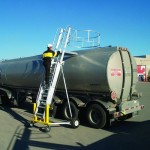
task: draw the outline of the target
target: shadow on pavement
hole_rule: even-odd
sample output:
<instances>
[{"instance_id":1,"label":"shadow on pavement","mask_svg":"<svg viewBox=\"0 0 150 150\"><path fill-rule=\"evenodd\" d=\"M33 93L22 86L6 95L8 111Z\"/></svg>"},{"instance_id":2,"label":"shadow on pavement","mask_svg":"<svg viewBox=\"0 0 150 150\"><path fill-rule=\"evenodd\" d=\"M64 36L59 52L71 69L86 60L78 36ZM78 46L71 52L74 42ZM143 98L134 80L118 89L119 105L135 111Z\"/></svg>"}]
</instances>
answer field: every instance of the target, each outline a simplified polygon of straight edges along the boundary
<instances>
[{"instance_id":1,"label":"shadow on pavement","mask_svg":"<svg viewBox=\"0 0 150 150\"><path fill-rule=\"evenodd\" d=\"M99 150L135 150L133 149L139 150L143 149L144 150L149 150L150 148L150 120L146 120L148 121L141 122L125 121L116 123L110 128L106 130L109 131L113 133L113 135L109 136L108 137L98 141L89 145L85 146L84 147L82 143L74 143L79 146L69 146L69 142L68 145L57 144L48 142L36 141L36 137L34 140L30 138L31 134L41 134L41 138L48 138L52 138L49 133L44 133L44 137L43 137L43 133L39 131L37 133L33 131L29 128L24 127L24 125L20 126L18 126L10 142L8 142L8 146L7 150L12 150L10 149L18 150L20 149L25 150L29 150L31 146L32 147L44 149L58 149L56 150L62 149L66 150L67 149L71 150L78 149L86 149L92 150L90 149ZM8 107L0 107L0 109L10 114L17 120L24 124L27 120L23 117ZM30 110L31 109L27 110L30 111Z\"/></svg>"},{"instance_id":2,"label":"shadow on pavement","mask_svg":"<svg viewBox=\"0 0 150 150\"><path fill-rule=\"evenodd\" d=\"M108 131L115 133L114 134L108 137L90 145L86 147L86 149L109 150L141 150L141 149L145 150L149 150L150 148L150 119L149 121L139 122L134 122L126 121L118 123L110 128Z\"/></svg>"}]
</instances>

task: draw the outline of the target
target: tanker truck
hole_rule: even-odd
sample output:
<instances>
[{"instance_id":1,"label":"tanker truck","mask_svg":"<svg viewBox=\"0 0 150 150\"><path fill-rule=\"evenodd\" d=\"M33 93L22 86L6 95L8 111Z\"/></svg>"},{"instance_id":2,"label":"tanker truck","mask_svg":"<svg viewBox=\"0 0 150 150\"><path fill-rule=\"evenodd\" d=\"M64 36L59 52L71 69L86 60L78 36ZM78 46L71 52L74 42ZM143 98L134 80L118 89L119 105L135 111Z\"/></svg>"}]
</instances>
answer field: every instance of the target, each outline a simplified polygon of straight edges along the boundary
<instances>
[{"instance_id":1,"label":"tanker truck","mask_svg":"<svg viewBox=\"0 0 150 150\"><path fill-rule=\"evenodd\" d=\"M112 121L130 118L138 114L140 110L144 107L139 101L140 95L136 88L137 79L136 64L134 59L131 55L127 48L119 47L113 47L110 46L106 47L101 47L93 48L85 50L81 50L68 53L65 53L63 69L67 87L70 103L71 108L73 117L77 118L81 115L91 127L96 128L102 128L106 126L111 124ZM11 101L11 103L17 101L17 105L22 105L25 100L27 96L31 96L34 101L36 93L37 94L40 83L44 75L44 68L42 62L42 54L37 56L8 60L0 62L0 100L4 103ZM54 116L61 114L63 118L68 119L70 118L69 113L64 87L63 79L61 74L60 74L52 104L51 105L51 110Z\"/></svg>"}]
</instances>

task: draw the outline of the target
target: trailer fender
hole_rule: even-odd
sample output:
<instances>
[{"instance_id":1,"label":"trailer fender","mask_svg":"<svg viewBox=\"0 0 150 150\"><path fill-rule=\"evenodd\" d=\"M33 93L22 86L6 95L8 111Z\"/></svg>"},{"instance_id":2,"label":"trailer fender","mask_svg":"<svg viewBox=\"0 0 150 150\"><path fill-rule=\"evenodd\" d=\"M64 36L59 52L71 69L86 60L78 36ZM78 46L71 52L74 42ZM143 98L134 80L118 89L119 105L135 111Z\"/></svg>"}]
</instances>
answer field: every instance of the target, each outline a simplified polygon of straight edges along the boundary
<instances>
[{"instance_id":1,"label":"trailer fender","mask_svg":"<svg viewBox=\"0 0 150 150\"><path fill-rule=\"evenodd\" d=\"M58 97L55 95L53 98L53 99L56 104L62 104L63 101Z\"/></svg>"},{"instance_id":2,"label":"trailer fender","mask_svg":"<svg viewBox=\"0 0 150 150\"><path fill-rule=\"evenodd\" d=\"M104 107L105 109L109 109L107 108L111 107L112 104L115 105L111 102L106 101L108 102L106 102L102 100L98 99L96 99L92 101L89 102L94 102L98 103Z\"/></svg>"},{"instance_id":3,"label":"trailer fender","mask_svg":"<svg viewBox=\"0 0 150 150\"><path fill-rule=\"evenodd\" d=\"M0 88L0 92L1 91L7 94L8 98L10 99L12 96L12 92L11 91L4 88Z\"/></svg>"},{"instance_id":4,"label":"trailer fender","mask_svg":"<svg viewBox=\"0 0 150 150\"><path fill-rule=\"evenodd\" d=\"M98 103L100 105L106 110L109 115L110 115L116 112L116 104L113 103L109 101L110 102L105 102L105 101L98 99L94 99L96 100L91 101L87 104L88 106L87 107L92 104L94 103Z\"/></svg>"},{"instance_id":5,"label":"trailer fender","mask_svg":"<svg viewBox=\"0 0 150 150\"><path fill-rule=\"evenodd\" d=\"M85 103L80 99L76 97L71 96L70 98L69 96L70 101L72 101L76 103L78 107L84 107L85 105Z\"/></svg>"}]
</instances>

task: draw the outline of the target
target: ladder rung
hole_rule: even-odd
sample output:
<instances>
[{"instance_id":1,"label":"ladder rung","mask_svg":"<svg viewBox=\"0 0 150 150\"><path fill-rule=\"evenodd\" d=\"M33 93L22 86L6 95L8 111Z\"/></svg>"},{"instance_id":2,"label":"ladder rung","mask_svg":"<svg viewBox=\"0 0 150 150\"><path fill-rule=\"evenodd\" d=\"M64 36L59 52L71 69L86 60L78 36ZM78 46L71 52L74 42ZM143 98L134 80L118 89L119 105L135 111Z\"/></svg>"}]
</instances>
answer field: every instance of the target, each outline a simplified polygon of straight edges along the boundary
<instances>
[{"instance_id":1,"label":"ladder rung","mask_svg":"<svg viewBox=\"0 0 150 150\"><path fill-rule=\"evenodd\" d=\"M44 106L43 106L39 105L38 108L43 108L44 110L46 105Z\"/></svg>"},{"instance_id":2,"label":"ladder rung","mask_svg":"<svg viewBox=\"0 0 150 150\"><path fill-rule=\"evenodd\" d=\"M48 93L48 89L47 88L49 87L45 87L44 91L42 92L44 93Z\"/></svg>"},{"instance_id":3,"label":"ladder rung","mask_svg":"<svg viewBox=\"0 0 150 150\"><path fill-rule=\"evenodd\" d=\"M50 71L54 71L55 70L55 66L54 66L50 68Z\"/></svg>"},{"instance_id":4,"label":"ladder rung","mask_svg":"<svg viewBox=\"0 0 150 150\"><path fill-rule=\"evenodd\" d=\"M42 98L40 101L46 101L47 97L46 95L42 95L41 99Z\"/></svg>"},{"instance_id":5,"label":"ladder rung","mask_svg":"<svg viewBox=\"0 0 150 150\"><path fill-rule=\"evenodd\" d=\"M40 98L42 99L39 99L40 103L46 103L47 97L44 99Z\"/></svg>"},{"instance_id":6,"label":"ladder rung","mask_svg":"<svg viewBox=\"0 0 150 150\"><path fill-rule=\"evenodd\" d=\"M45 109L46 103L42 103L38 106L44 107Z\"/></svg>"},{"instance_id":7,"label":"ladder rung","mask_svg":"<svg viewBox=\"0 0 150 150\"><path fill-rule=\"evenodd\" d=\"M54 72L51 72L49 77L52 77L54 74Z\"/></svg>"},{"instance_id":8,"label":"ladder rung","mask_svg":"<svg viewBox=\"0 0 150 150\"><path fill-rule=\"evenodd\" d=\"M39 100L42 101L46 101L46 97L47 99L46 95L42 95L41 99Z\"/></svg>"},{"instance_id":9,"label":"ladder rung","mask_svg":"<svg viewBox=\"0 0 150 150\"><path fill-rule=\"evenodd\" d=\"M49 83L52 83L53 76L50 76L49 79Z\"/></svg>"},{"instance_id":10,"label":"ladder rung","mask_svg":"<svg viewBox=\"0 0 150 150\"><path fill-rule=\"evenodd\" d=\"M41 113L36 113L36 115L42 117L44 115Z\"/></svg>"},{"instance_id":11,"label":"ladder rung","mask_svg":"<svg viewBox=\"0 0 150 150\"><path fill-rule=\"evenodd\" d=\"M54 76L54 72L50 72L49 78L52 78Z\"/></svg>"},{"instance_id":12,"label":"ladder rung","mask_svg":"<svg viewBox=\"0 0 150 150\"><path fill-rule=\"evenodd\" d=\"M42 100L39 100L41 104L46 104L46 100L40 99Z\"/></svg>"},{"instance_id":13,"label":"ladder rung","mask_svg":"<svg viewBox=\"0 0 150 150\"><path fill-rule=\"evenodd\" d=\"M48 92L49 86L43 86L44 91L47 92Z\"/></svg>"},{"instance_id":14,"label":"ladder rung","mask_svg":"<svg viewBox=\"0 0 150 150\"><path fill-rule=\"evenodd\" d=\"M42 96L46 97L48 94L49 93L43 93Z\"/></svg>"},{"instance_id":15,"label":"ladder rung","mask_svg":"<svg viewBox=\"0 0 150 150\"><path fill-rule=\"evenodd\" d=\"M56 61L52 63L52 66L55 66L57 63L57 61Z\"/></svg>"}]
</instances>

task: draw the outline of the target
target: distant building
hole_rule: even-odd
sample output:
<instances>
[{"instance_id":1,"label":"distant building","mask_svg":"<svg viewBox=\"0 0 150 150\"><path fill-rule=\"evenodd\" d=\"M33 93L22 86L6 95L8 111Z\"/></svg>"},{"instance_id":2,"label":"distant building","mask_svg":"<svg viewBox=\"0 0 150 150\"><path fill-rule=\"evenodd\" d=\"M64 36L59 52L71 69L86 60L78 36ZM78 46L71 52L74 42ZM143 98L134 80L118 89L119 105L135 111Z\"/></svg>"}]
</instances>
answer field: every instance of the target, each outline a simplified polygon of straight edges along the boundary
<instances>
[{"instance_id":1,"label":"distant building","mask_svg":"<svg viewBox=\"0 0 150 150\"><path fill-rule=\"evenodd\" d=\"M150 74L150 55L143 55L139 56L134 56L135 60L137 64L137 71L139 79L139 80L143 81L141 80L147 81L148 78L149 80Z\"/></svg>"}]
</instances>

